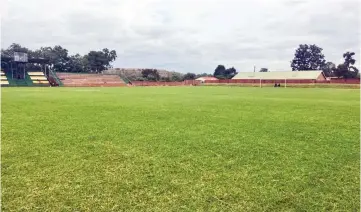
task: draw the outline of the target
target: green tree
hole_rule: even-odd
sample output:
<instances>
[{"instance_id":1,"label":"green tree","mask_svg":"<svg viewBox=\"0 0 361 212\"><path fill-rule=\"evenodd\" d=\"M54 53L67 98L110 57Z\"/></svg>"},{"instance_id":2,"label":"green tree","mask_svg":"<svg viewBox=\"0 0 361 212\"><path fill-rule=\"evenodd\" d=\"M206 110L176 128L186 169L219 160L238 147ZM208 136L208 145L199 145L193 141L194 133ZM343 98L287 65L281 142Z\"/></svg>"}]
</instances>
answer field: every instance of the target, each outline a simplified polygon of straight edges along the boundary
<instances>
[{"instance_id":1,"label":"green tree","mask_svg":"<svg viewBox=\"0 0 361 212\"><path fill-rule=\"evenodd\" d=\"M149 81L158 81L160 80L160 76L157 69L143 69L142 72L142 76L143 78L148 80Z\"/></svg>"},{"instance_id":2,"label":"green tree","mask_svg":"<svg viewBox=\"0 0 361 212\"><path fill-rule=\"evenodd\" d=\"M268 72L268 69L266 68L261 68L259 72Z\"/></svg>"},{"instance_id":3,"label":"green tree","mask_svg":"<svg viewBox=\"0 0 361 212\"><path fill-rule=\"evenodd\" d=\"M29 49L25 47L23 47L19 44L15 43L13 43L6 49L1 49L1 55L8 56L8 57L12 57L14 56L14 52L22 52L30 54L29 53Z\"/></svg>"},{"instance_id":4,"label":"green tree","mask_svg":"<svg viewBox=\"0 0 361 212\"><path fill-rule=\"evenodd\" d=\"M183 80L183 79L182 75L181 75L177 73L172 73L171 77L171 81L178 82Z\"/></svg>"},{"instance_id":5,"label":"green tree","mask_svg":"<svg viewBox=\"0 0 361 212\"><path fill-rule=\"evenodd\" d=\"M225 79L231 79L238 73L236 69L233 67L232 68L226 69L225 73L224 75Z\"/></svg>"},{"instance_id":6,"label":"green tree","mask_svg":"<svg viewBox=\"0 0 361 212\"><path fill-rule=\"evenodd\" d=\"M355 64L356 60L352 57L356 55L355 54L354 52L347 52L343 54L343 57L345 61L344 60L344 64L348 67L350 67L350 66Z\"/></svg>"},{"instance_id":7,"label":"green tree","mask_svg":"<svg viewBox=\"0 0 361 212\"><path fill-rule=\"evenodd\" d=\"M192 80L196 79L196 74L192 73L188 73L183 76L183 80Z\"/></svg>"},{"instance_id":8,"label":"green tree","mask_svg":"<svg viewBox=\"0 0 361 212\"><path fill-rule=\"evenodd\" d=\"M224 65L218 65L214 72L213 76L219 79L230 79L234 77L237 73L236 69L234 67L226 69Z\"/></svg>"},{"instance_id":9,"label":"green tree","mask_svg":"<svg viewBox=\"0 0 361 212\"><path fill-rule=\"evenodd\" d=\"M334 70L335 77L336 76L340 78L357 78L359 71L354 65L356 61L353 57L356 54L353 52L347 52L343 54L344 62L344 63L337 66Z\"/></svg>"},{"instance_id":10,"label":"green tree","mask_svg":"<svg viewBox=\"0 0 361 212\"><path fill-rule=\"evenodd\" d=\"M334 71L336 67L336 65L335 64L331 62L327 62L322 68L322 70L324 73L326 77L330 77L334 76Z\"/></svg>"},{"instance_id":11,"label":"green tree","mask_svg":"<svg viewBox=\"0 0 361 212\"><path fill-rule=\"evenodd\" d=\"M87 62L84 57L78 54L77 54L69 57L68 67L68 71L71 72L78 73L83 72L87 72Z\"/></svg>"},{"instance_id":12,"label":"green tree","mask_svg":"<svg viewBox=\"0 0 361 212\"><path fill-rule=\"evenodd\" d=\"M213 76L219 78L217 77L221 77L225 75L224 74L226 70L225 66L223 65L218 65L215 70Z\"/></svg>"},{"instance_id":13,"label":"green tree","mask_svg":"<svg viewBox=\"0 0 361 212\"><path fill-rule=\"evenodd\" d=\"M86 55L84 57L87 61L87 67L89 67L90 71L95 73L99 73L111 67L111 62L113 62L117 57L115 50L110 51L106 48L101 51L91 51Z\"/></svg>"},{"instance_id":14,"label":"green tree","mask_svg":"<svg viewBox=\"0 0 361 212\"><path fill-rule=\"evenodd\" d=\"M338 67L334 69L333 72L336 77L343 78L348 78L348 69L346 65L344 64L340 64L337 66Z\"/></svg>"},{"instance_id":15,"label":"green tree","mask_svg":"<svg viewBox=\"0 0 361 212\"><path fill-rule=\"evenodd\" d=\"M196 78L205 77L213 77L213 75L211 74L204 73L196 75Z\"/></svg>"},{"instance_id":16,"label":"green tree","mask_svg":"<svg viewBox=\"0 0 361 212\"><path fill-rule=\"evenodd\" d=\"M291 62L291 66L293 71L298 71L317 70L321 70L322 67L324 67L326 60L325 62L325 57L322 52L323 49L319 47L316 45L309 45L305 44L303 45L301 44L297 50L296 50L294 59Z\"/></svg>"}]
</instances>

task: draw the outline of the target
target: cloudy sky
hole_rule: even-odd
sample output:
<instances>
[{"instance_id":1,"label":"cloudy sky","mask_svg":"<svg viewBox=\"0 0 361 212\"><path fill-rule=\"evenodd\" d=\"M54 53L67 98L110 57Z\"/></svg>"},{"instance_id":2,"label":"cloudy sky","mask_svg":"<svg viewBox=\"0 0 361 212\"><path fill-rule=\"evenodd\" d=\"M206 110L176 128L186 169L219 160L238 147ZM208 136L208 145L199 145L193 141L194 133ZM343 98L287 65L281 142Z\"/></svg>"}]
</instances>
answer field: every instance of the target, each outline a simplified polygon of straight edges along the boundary
<instances>
[{"instance_id":1,"label":"cloudy sky","mask_svg":"<svg viewBox=\"0 0 361 212\"><path fill-rule=\"evenodd\" d=\"M34 49L43 46L61 45L71 52L84 54L91 50L101 49L105 47L116 50L119 58L114 62L113 67L162 68L183 72L212 73L218 64L223 64L227 67L233 66L239 71L253 71L253 64L258 68L265 67L271 70L290 70L290 62L293 58L295 49L300 44L316 44L323 48L327 60L340 64L344 51L354 51L360 60L360 0L169 0L27 0L1 0L1 47L5 48L14 42Z\"/></svg>"}]
</instances>

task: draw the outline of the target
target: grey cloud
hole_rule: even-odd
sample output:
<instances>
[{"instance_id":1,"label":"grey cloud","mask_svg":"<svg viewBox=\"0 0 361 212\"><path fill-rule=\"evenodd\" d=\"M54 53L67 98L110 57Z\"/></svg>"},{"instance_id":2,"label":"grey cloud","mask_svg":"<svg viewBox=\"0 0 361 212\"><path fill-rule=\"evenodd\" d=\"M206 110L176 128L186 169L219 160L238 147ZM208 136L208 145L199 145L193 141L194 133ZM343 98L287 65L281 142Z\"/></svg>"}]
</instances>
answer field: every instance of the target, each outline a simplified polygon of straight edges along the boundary
<instances>
[{"instance_id":1,"label":"grey cloud","mask_svg":"<svg viewBox=\"0 0 361 212\"><path fill-rule=\"evenodd\" d=\"M320 0L316 1L306 0L275 0L271 2L264 0L258 0L247 3L236 1L222 1L218 0L206 1L200 0L196 1L160 0L155 1L143 0L136 2L129 0L119 1L115 0L105 1L98 0L76 1L67 0L54 11L46 11L47 6L58 3L52 0L45 1L35 0L35 3L20 3L15 1L9 2L7 14L2 23L2 35L1 44L3 48L15 41L31 48L50 45L62 45L72 53L78 52L83 54L90 50L99 49L106 47L117 51L119 56L113 67L142 67L165 68L181 71L212 72L218 63L223 63L228 66L234 66L239 70L250 70L254 64L267 67L273 70L289 70L289 62L293 57L295 48L302 43L316 44L324 48L324 52L328 60L338 62L344 51L355 49L356 53L360 56L359 32L359 2L355 0ZM75 7L63 6L73 4L79 5Z\"/></svg>"}]
</instances>

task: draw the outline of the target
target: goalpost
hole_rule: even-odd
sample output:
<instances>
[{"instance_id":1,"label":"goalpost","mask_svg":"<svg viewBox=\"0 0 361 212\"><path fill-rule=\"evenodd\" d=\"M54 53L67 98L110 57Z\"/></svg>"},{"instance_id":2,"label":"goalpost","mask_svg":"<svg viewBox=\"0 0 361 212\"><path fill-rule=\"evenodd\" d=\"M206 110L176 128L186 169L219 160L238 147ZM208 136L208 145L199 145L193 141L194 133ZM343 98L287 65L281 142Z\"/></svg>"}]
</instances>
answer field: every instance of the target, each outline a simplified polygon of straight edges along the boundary
<instances>
[{"instance_id":1,"label":"goalpost","mask_svg":"<svg viewBox=\"0 0 361 212\"><path fill-rule=\"evenodd\" d=\"M259 87L262 88L263 87L262 80L260 77L259 82ZM284 88L287 88L287 79L284 79ZM277 84L283 84L281 83L274 83ZM281 85L280 87L282 87Z\"/></svg>"},{"instance_id":2,"label":"goalpost","mask_svg":"<svg viewBox=\"0 0 361 212\"><path fill-rule=\"evenodd\" d=\"M259 84L260 88L262 88L262 79L260 77Z\"/></svg>"}]
</instances>

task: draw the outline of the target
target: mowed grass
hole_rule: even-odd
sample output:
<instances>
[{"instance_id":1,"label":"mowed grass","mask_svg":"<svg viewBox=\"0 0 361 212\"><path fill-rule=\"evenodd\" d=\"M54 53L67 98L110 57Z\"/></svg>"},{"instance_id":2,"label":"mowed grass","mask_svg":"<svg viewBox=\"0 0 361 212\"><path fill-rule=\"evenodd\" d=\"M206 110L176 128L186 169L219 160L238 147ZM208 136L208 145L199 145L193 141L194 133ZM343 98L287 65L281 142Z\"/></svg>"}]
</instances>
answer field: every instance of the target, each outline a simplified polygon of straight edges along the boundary
<instances>
[{"instance_id":1,"label":"mowed grass","mask_svg":"<svg viewBox=\"0 0 361 212\"><path fill-rule=\"evenodd\" d=\"M360 129L360 90L332 89L203 87L138 87L134 88L2 88L1 137L2 211L359 211L360 153L359 133Z\"/></svg>"}]
</instances>

